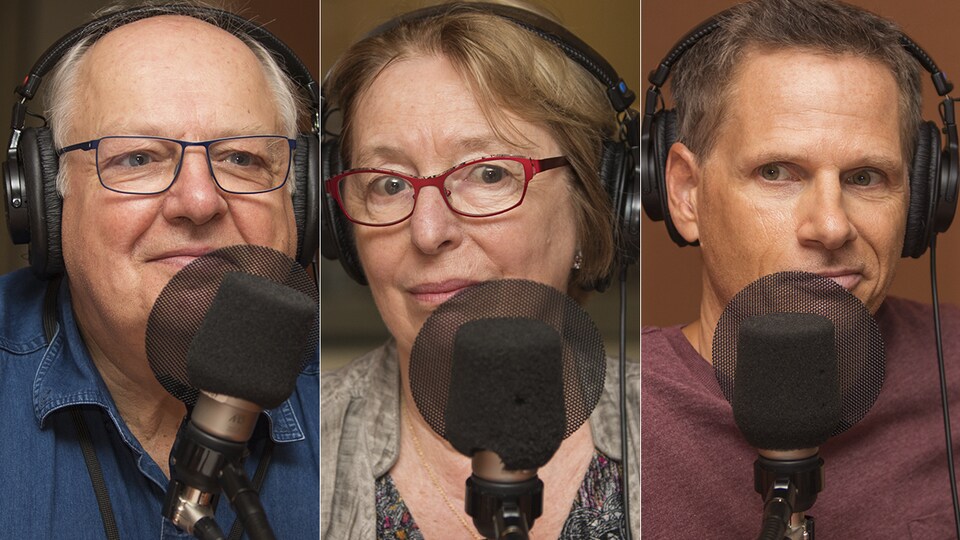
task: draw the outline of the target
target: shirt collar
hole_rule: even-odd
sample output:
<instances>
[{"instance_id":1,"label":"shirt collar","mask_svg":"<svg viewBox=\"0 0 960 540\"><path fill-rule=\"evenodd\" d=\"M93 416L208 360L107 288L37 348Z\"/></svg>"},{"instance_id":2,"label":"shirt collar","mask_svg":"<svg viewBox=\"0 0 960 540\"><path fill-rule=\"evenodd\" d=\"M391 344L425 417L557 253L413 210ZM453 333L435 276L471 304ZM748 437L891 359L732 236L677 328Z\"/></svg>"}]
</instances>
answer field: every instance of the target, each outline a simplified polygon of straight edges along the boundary
<instances>
[{"instance_id":1,"label":"shirt collar","mask_svg":"<svg viewBox=\"0 0 960 540\"><path fill-rule=\"evenodd\" d=\"M33 406L38 425L42 428L47 417L53 412L66 407L81 405L95 405L103 408L126 439L129 432L122 420L109 392L94 364L84 344L73 315L72 304L67 284L63 281L58 298L58 323L53 339L43 350L33 384ZM269 420L271 438L278 443L294 442L306 438L290 398L276 408L264 412ZM311 362L304 371L318 370L318 362Z\"/></svg>"}]
</instances>

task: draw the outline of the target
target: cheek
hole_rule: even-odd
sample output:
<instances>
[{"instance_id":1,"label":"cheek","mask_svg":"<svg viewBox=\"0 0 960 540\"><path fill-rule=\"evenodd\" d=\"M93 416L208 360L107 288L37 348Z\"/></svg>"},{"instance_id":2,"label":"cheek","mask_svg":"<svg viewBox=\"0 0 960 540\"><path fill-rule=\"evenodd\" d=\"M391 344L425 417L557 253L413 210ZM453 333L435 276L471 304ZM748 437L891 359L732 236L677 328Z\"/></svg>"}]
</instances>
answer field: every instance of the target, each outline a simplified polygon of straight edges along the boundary
<instances>
[{"instance_id":1,"label":"cheek","mask_svg":"<svg viewBox=\"0 0 960 540\"><path fill-rule=\"evenodd\" d=\"M74 192L68 195L63 202L61 225L62 244L65 262L69 265L73 260L85 259L97 254L109 254L113 255L131 252L137 240L151 226L159 211L159 200L146 198L117 200L112 198Z\"/></svg>"},{"instance_id":2,"label":"cheek","mask_svg":"<svg viewBox=\"0 0 960 540\"><path fill-rule=\"evenodd\" d=\"M259 199L255 196L237 196L230 199L229 204L231 216L245 243L270 247L284 253L292 258L296 256L297 240L297 228L290 195L284 191L267 198Z\"/></svg>"}]
</instances>

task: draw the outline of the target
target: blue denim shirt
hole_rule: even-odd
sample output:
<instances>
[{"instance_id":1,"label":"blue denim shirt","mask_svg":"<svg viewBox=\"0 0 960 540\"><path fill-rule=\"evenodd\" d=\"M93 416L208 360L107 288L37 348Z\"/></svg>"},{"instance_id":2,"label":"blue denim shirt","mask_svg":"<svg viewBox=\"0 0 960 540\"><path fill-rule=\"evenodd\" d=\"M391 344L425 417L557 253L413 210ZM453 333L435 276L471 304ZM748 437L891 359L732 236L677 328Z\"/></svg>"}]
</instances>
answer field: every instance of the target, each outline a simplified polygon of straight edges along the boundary
<instances>
[{"instance_id":1,"label":"blue denim shirt","mask_svg":"<svg viewBox=\"0 0 960 540\"><path fill-rule=\"evenodd\" d=\"M105 539L103 524L70 410L81 407L92 437L122 539L190 539L159 514L168 480L160 467L141 446L124 421L82 341L73 314L66 279L59 292L57 332L49 346L43 332L42 307L46 283L35 278L27 269L0 276L0 434L0 538ZM319 538L319 364L317 358L302 371L294 394L278 408L265 412L250 443L251 454L245 464L251 479L259 462L267 433L277 442L260 493L269 520L279 540ZM221 497L215 518L227 535L236 517L225 497Z\"/></svg>"}]
</instances>

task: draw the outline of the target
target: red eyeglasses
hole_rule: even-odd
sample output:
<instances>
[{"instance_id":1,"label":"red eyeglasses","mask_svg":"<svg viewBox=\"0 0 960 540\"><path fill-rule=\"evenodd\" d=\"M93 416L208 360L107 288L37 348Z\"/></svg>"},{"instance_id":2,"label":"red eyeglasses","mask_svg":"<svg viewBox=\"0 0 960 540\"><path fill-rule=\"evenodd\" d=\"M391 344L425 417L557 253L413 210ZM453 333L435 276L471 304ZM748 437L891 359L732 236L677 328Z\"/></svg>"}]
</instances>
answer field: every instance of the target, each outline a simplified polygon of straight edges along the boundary
<instances>
[{"instance_id":1,"label":"red eyeglasses","mask_svg":"<svg viewBox=\"0 0 960 540\"><path fill-rule=\"evenodd\" d=\"M563 156L541 159L535 159L513 156L489 156L465 162L435 176L419 177L389 170L364 168L348 170L325 181L325 189L335 199L347 218L354 223L369 226L387 226L402 222L412 215L418 194L423 187L432 186L439 189L448 207L457 214L470 217L487 217L504 213L520 205L524 198L529 181L540 172L569 165L567 158Z\"/></svg>"}]
</instances>

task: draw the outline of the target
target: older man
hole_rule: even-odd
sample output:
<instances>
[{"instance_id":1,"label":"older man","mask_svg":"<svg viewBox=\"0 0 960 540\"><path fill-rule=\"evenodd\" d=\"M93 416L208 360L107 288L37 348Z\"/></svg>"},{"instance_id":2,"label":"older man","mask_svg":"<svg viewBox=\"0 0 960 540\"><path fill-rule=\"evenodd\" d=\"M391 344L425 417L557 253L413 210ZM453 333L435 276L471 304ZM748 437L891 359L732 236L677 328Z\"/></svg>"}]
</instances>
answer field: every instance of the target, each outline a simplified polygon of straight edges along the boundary
<instances>
[{"instance_id":1,"label":"older man","mask_svg":"<svg viewBox=\"0 0 960 540\"><path fill-rule=\"evenodd\" d=\"M56 307L58 330L49 344L44 334L42 298L47 285L23 270L0 279L0 397L5 409L2 422L10 440L0 447L0 476L5 510L0 525L5 537L102 538L105 524L114 520L122 538L181 538L183 534L159 514L167 484L169 454L186 408L159 384L148 364L144 344L146 321L159 292L175 273L196 258L221 247L245 243L266 246L295 257L297 233L291 196L293 169L285 170L292 153L279 153L277 170L266 189L239 190L218 173L216 145L183 144L246 135L284 141L296 136L299 102L295 87L275 61L236 34L217 18L173 7L136 21L113 16L112 28L67 52L50 81L47 97L53 142L61 155L62 240L65 275ZM292 397L263 417L249 444L248 476L259 466L268 465L260 493L269 519L279 538L317 538L318 534L318 370L315 360L301 374ZM154 146L159 145L180 163L158 186L130 183L128 171L165 158ZM78 430L88 430L108 496L96 495L78 439ZM228 531L236 516L223 500L215 518ZM143 148L132 136L152 137ZM229 159L249 159L238 153Z\"/></svg>"},{"instance_id":2,"label":"older man","mask_svg":"<svg viewBox=\"0 0 960 540\"><path fill-rule=\"evenodd\" d=\"M909 181L920 125L919 64L901 45L896 25L862 10L828 0L760 0L739 5L724 14L716 30L686 51L672 72L678 131L665 163L665 181L672 224L685 242L699 242L703 265L699 318L684 326L645 329L643 336L643 525L651 538L741 538L760 531L762 499L754 490L752 465L758 451L743 439L714 375L712 345L722 311L740 290L761 276L791 269L818 274L844 287L876 315L886 346L886 379L878 400L860 423L820 446L826 465L826 484L812 510L820 533L831 538L940 538L954 535L929 307L887 296L903 248L911 190ZM957 351L958 313L950 309L945 324L948 351ZM960 370L954 361L948 376L953 394L960 390Z\"/></svg>"}]
</instances>

